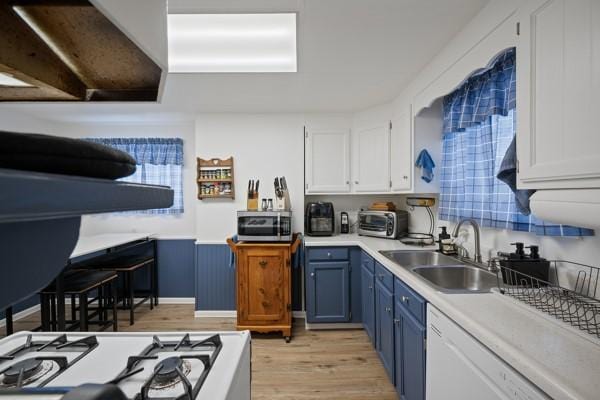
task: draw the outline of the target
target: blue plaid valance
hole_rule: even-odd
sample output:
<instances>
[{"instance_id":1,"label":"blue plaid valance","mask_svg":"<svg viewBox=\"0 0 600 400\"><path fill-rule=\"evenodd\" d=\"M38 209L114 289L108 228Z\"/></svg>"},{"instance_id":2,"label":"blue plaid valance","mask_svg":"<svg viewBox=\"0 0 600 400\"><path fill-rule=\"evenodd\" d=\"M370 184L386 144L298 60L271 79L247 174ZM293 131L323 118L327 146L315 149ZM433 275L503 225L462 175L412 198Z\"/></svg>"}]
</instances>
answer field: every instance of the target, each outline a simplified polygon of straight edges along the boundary
<instances>
[{"instance_id":1,"label":"blue plaid valance","mask_svg":"<svg viewBox=\"0 0 600 400\"><path fill-rule=\"evenodd\" d=\"M90 138L88 140L115 148L123 151L134 157L138 165L146 164L159 165L183 165L183 140L179 138Z\"/></svg>"},{"instance_id":2,"label":"blue plaid valance","mask_svg":"<svg viewBox=\"0 0 600 400\"><path fill-rule=\"evenodd\" d=\"M493 115L499 115L506 116L510 110L515 109L516 103L516 82L515 49L511 48L501 53L491 62L487 68L478 71L465 80L454 92L444 97L443 102L444 112L443 133L457 132L481 123Z\"/></svg>"}]
</instances>

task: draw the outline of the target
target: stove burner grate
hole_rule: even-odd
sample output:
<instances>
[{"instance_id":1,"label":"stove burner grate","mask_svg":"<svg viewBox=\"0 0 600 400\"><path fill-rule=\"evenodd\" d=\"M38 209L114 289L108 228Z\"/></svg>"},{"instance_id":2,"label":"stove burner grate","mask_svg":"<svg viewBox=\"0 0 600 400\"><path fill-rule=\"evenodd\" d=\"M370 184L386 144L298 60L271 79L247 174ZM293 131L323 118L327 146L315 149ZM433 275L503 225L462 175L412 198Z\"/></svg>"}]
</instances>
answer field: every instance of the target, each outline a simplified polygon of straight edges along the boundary
<instances>
[{"instance_id":1,"label":"stove burner grate","mask_svg":"<svg viewBox=\"0 0 600 400\"><path fill-rule=\"evenodd\" d=\"M97 340L95 336L89 336L73 341L69 342L66 334L60 335L49 341L34 341L30 333L26 338L25 343L4 355L0 355L0 365L8 363L23 355L40 355L46 352L60 353L62 351L77 352L81 353L69 362L66 357L55 356L51 357L39 356L27 358L11 364L0 370L0 387L14 387L19 388L38 381L45 376L50 375L47 379L36 386L42 387L95 348L98 344Z\"/></svg>"},{"instance_id":2,"label":"stove burner grate","mask_svg":"<svg viewBox=\"0 0 600 400\"><path fill-rule=\"evenodd\" d=\"M57 375L69 365L67 359L63 357L37 357L22 360L11 365L7 368L0 372L0 388L20 388L24 386L35 382L54 371Z\"/></svg>"},{"instance_id":3,"label":"stove burner grate","mask_svg":"<svg viewBox=\"0 0 600 400\"><path fill-rule=\"evenodd\" d=\"M143 360L158 359L157 353L183 351L192 351L205 347L214 349L210 355L187 354L165 358L156 364L152 374L142 387L140 392L136 395L135 400L150 400L149 394L150 390L158 390L178 384L183 385L184 393L176 399L195 400L222 347L221 337L217 334L196 343L191 342L189 334L187 334L178 342L161 342L157 336L153 336L153 343L139 356L129 357L126 368L114 379L108 383L117 384L143 371L144 367L135 367ZM192 367L189 361L194 359L201 361L205 368L193 386L187 377L191 371Z\"/></svg>"}]
</instances>

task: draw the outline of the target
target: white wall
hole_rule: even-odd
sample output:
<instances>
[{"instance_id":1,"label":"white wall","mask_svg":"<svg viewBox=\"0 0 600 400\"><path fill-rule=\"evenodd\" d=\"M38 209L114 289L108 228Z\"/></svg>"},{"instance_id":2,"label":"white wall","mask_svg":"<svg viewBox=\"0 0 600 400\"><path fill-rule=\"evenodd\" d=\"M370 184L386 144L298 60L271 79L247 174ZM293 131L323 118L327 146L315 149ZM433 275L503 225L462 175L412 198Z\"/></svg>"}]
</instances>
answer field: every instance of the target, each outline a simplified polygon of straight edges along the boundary
<instances>
[{"instance_id":1,"label":"white wall","mask_svg":"<svg viewBox=\"0 0 600 400\"><path fill-rule=\"evenodd\" d=\"M226 237L236 233L236 211L246 209L246 193L249 179L260 180L259 198L274 198L273 180L277 176L285 176L290 194L293 213L293 229L300 232L303 228L304 180L304 131L305 117L301 114L202 114L197 116L196 125L196 155L202 158L226 158L233 156L234 160L235 188L236 193L235 200L219 199L196 200L196 235L199 240L223 243Z\"/></svg>"},{"instance_id":2,"label":"white wall","mask_svg":"<svg viewBox=\"0 0 600 400\"><path fill-rule=\"evenodd\" d=\"M28 133L55 134L61 130L62 124L33 117L31 115L14 110L0 109L0 130L13 132Z\"/></svg>"},{"instance_id":3,"label":"white wall","mask_svg":"<svg viewBox=\"0 0 600 400\"><path fill-rule=\"evenodd\" d=\"M92 235L101 233L140 232L152 233L162 238L195 238L195 215L196 209L195 188L196 170L194 121L183 122L106 123L100 122L80 124L64 124L57 135L80 138L85 137L178 137L183 139L184 147L183 189L184 193L184 213L179 215L120 215L116 213L84 216L82 220L81 235Z\"/></svg>"}]
</instances>

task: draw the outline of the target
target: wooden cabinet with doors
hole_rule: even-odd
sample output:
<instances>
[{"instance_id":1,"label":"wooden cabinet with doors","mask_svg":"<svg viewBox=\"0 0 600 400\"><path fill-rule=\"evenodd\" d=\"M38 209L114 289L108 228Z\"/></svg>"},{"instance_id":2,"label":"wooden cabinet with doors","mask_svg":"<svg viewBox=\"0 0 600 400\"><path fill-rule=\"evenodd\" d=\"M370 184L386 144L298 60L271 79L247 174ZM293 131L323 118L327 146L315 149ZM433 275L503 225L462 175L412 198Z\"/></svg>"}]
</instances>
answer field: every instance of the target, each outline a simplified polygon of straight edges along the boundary
<instances>
[{"instance_id":1,"label":"wooden cabinet with doors","mask_svg":"<svg viewBox=\"0 0 600 400\"><path fill-rule=\"evenodd\" d=\"M600 37L598 27L600 23L600 3L596 0L526 0L520 7L515 33L517 37L517 143L519 188L540 189L600 188L600 137L597 133L597 113L600 108L600 99L597 94L600 87Z\"/></svg>"},{"instance_id":2,"label":"wooden cabinet with doors","mask_svg":"<svg viewBox=\"0 0 600 400\"><path fill-rule=\"evenodd\" d=\"M236 257L236 283L237 329L261 332L276 332L280 330L288 343L292 336L291 259L300 244L300 239L295 235L292 243L263 243L241 242L235 243L230 239L226 240Z\"/></svg>"}]
</instances>

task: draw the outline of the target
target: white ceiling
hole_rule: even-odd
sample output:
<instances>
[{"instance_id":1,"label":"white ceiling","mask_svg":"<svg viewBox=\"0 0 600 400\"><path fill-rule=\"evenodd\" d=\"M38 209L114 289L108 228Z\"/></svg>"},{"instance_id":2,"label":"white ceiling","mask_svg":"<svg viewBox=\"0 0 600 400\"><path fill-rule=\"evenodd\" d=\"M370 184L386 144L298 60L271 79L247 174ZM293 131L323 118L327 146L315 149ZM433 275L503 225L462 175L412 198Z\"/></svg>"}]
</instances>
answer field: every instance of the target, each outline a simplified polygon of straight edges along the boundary
<instances>
[{"instance_id":1,"label":"white ceiling","mask_svg":"<svg viewBox=\"0 0 600 400\"><path fill-rule=\"evenodd\" d=\"M47 104L0 105L0 107L15 107L38 116L58 120L122 120L163 118L203 112L352 112L392 100L444 46L490 0L169 0L169 12L298 12L298 73L218 74L167 74L161 104ZM129 13L125 16L114 13L114 20L148 51L151 45L137 25L144 18L144 26L148 26L148 17L140 13ZM155 25L166 31L164 21L157 21ZM108 7L113 0L95 0L99 3L106 1ZM160 44L158 54L165 53ZM162 64L167 60L158 60L160 55L154 58ZM157 12L149 14L156 19Z\"/></svg>"}]
</instances>

